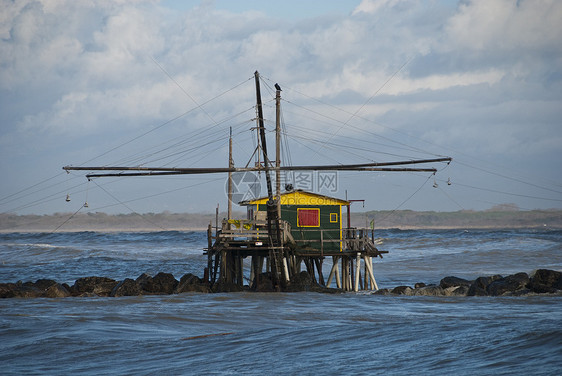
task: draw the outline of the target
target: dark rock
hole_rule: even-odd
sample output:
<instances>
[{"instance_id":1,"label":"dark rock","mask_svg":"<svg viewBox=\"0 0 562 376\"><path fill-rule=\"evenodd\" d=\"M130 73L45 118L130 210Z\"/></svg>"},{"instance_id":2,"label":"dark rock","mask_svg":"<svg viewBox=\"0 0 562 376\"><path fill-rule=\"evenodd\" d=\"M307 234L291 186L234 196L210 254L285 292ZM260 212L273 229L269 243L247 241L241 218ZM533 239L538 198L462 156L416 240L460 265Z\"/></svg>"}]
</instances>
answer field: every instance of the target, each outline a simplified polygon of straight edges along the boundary
<instances>
[{"instance_id":1,"label":"dark rock","mask_svg":"<svg viewBox=\"0 0 562 376\"><path fill-rule=\"evenodd\" d=\"M444 289L446 297L447 296L467 296L468 290L469 290L469 286L462 285L464 286L452 286L445 289Z\"/></svg>"},{"instance_id":2,"label":"dark rock","mask_svg":"<svg viewBox=\"0 0 562 376\"><path fill-rule=\"evenodd\" d=\"M387 289L388 288L384 288L382 289L377 290L372 294L375 295L389 295L391 294L391 290Z\"/></svg>"},{"instance_id":3,"label":"dark rock","mask_svg":"<svg viewBox=\"0 0 562 376\"><path fill-rule=\"evenodd\" d=\"M562 290L562 274L561 272L545 269L538 269L530 279L528 286L533 292L540 293L554 293L558 290Z\"/></svg>"},{"instance_id":4,"label":"dark rock","mask_svg":"<svg viewBox=\"0 0 562 376\"><path fill-rule=\"evenodd\" d=\"M302 271L299 273L294 275L291 280L285 291L291 292L310 291L321 286L318 285L312 277L307 271Z\"/></svg>"},{"instance_id":5,"label":"dark rock","mask_svg":"<svg viewBox=\"0 0 562 376\"><path fill-rule=\"evenodd\" d=\"M139 283L132 279L127 278L116 285L112 290L110 294L111 297L132 296L137 296L142 294L142 290Z\"/></svg>"},{"instance_id":6,"label":"dark rock","mask_svg":"<svg viewBox=\"0 0 562 376\"><path fill-rule=\"evenodd\" d=\"M137 282L142 285L145 282L149 280L151 281L152 280L152 276L151 276L147 273L142 273L138 278L137 276L136 282Z\"/></svg>"},{"instance_id":7,"label":"dark rock","mask_svg":"<svg viewBox=\"0 0 562 376\"><path fill-rule=\"evenodd\" d=\"M155 292L156 291L156 287L154 286L153 277L146 273L142 273L136 280L136 281L139 285L144 295L145 294L151 294Z\"/></svg>"},{"instance_id":8,"label":"dark rock","mask_svg":"<svg viewBox=\"0 0 562 376\"><path fill-rule=\"evenodd\" d=\"M412 293L413 295L420 296L444 296L445 294L445 290L440 286L425 286L423 287L414 289Z\"/></svg>"},{"instance_id":9,"label":"dark rock","mask_svg":"<svg viewBox=\"0 0 562 376\"><path fill-rule=\"evenodd\" d=\"M135 281L138 283L141 288L141 289L145 290L145 286L151 285L152 283L152 276L146 273L142 273Z\"/></svg>"},{"instance_id":10,"label":"dark rock","mask_svg":"<svg viewBox=\"0 0 562 376\"><path fill-rule=\"evenodd\" d=\"M11 298L15 297L15 294L16 284L12 283L0 283L0 298Z\"/></svg>"},{"instance_id":11,"label":"dark rock","mask_svg":"<svg viewBox=\"0 0 562 376\"><path fill-rule=\"evenodd\" d=\"M50 286L46 289L44 291L42 295L42 297L51 298L59 298L71 296L71 294L69 290L64 286L58 283L55 283Z\"/></svg>"},{"instance_id":12,"label":"dark rock","mask_svg":"<svg viewBox=\"0 0 562 376\"><path fill-rule=\"evenodd\" d=\"M58 284L56 281L48 279L39 279L33 284L37 289L45 291L46 290L52 286Z\"/></svg>"},{"instance_id":13,"label":"dark rock","mask_svg":"<svg viewBox=\"0 0 562 376\"><path fill-rule=\"evenodd\" d=\"M257 279L258 282L256 286L255 280L253 288L254 286L255 291L262 292L271 292L275 291L270 273L260 273Z\"/></svg>"},{"instance_id":14,"label":"dark rock","mask_svg":"<svg viewBox=\"0 0 562 376\"><path fill-rule=\"evenodd\" d=\"M36 288L32 282L22 283L20 280L16 283L4 283L0 284L0 297L5 298L24 297L22 298L38 297L44 292Z\"/></svg>"},{"instance_id":15,"label":"dark rock","mask_svg":"<svg viewBox=\"0 0 562 376\"><path fill-rule=\"evenodd\" d=\"M512 292L508 292L502 295L507 296L516 296L514 297L522 296L526 296L533 293L530 289L526 288L524 288Z\"/></svg>"},{"instance_id":16,"label":"dark rock","mask_svg":"<svg viewBox=\"0 0 562 376\"><path fill-rule=\"evenodd\" d=\"M483 277L479 277L471 284L467 293L467 296L484 296L488 295L487 288L489 284L496 280L503 278L501 275L493 275L495 276Z\"/></svg>"},{"instance_id":17,"label":"dark rock","mask_svg":"<svg viewBox=\"0 0 562 376\"><path fill-rule=\"evenodd\" d=\"M155 293L172 294L176 288L178 284L178 282L171 273L165 273L161 272L153 277L153 285L156 290Z\"/></svg>"},{"instance_id":18,"label":"dark rock","mask_svg":"<svg viewBox=\"0 0 562 376\"><path fill-rule=\"evenodd\" d=\"M42 295L43 291L36 288L33 282L27 282L23 283L19 281L15 284L11 284L12 288L11 297L31 298L38 297Z\"/></svg>"},{"instance_id":19,"label":"dark rock","mask_svg":"<svg viewBox=\"0 0 562 376\"><path fill-rule=\"evenodd\" d=\"M148 274L144 273L135 280L139 285L143 291L143 293L154 294L172 294L177 286L179 282L174 278L172 274L160 272L156 276L152 277Z\"/></svg>"},{"instance_id":20,"label":"dark rock","mask_svg":"<svg viewBox=\"0 0 562 376\"><path fill-rule=\"evenodd\" d=\"M211 291L207 282L195 275L188 273L181 277L179 283L176 288L176 293L193 292L198 292L207 293Z\"/></svg>"},{"instance_id":21,"label":"dark rock","mask_svg":"<svg viewBox=\"0 0 562 376\"><path fill-rule=\"evenodd\" d=\"M426 284L422 282L419 282L415 284L414 287L416 289L423 288L421 287L426 287Z\"/></svg>"},{"instance_id":22,"label":"dark rock","mask_svg":"<svg viewBox=\"0 0 562 376\"><path fill-rule=\"evenodd\" d=\"M213 286L212 291L216 293L231 292L238 292L243 291L243 288L233 283L218 283Z\"/></svg>"},{"instance_id":23,"label":"dark rock","mask_svg":"<svg viewBox=\"0 0 562 376\"><path fill-rule=\"evenodd\" d=\"M440 286L444 289L451 287L464 286L469 287L473 282L471 281L453 276L449 276L444 278L440 280Z\"/></svg>"},{"instance_id":24,"label":"dark rock","mask_svg":"<svg viewBox=\"0 0 562 376\"><path fill-rule=\"evenodd\" d=\"M516 274L507 276L507 277L496 280L490 283L486 288L488 295L496 296L514 292L525 288L529 282L529 276L525 273L518 273Z\"/></svg>"},{"instance_id":25,"label":"dark rock","mask_svg":"<svg viewBox=\"0 0 562 376\"><path fill-rule=\"evenodd\" d=\"M91 276L93 277L87 277L76 280L74 285L71 288L71 294L75 296L85 296L85 294L95 294L99 296L109 296L114 287L119 283L111 278Z\"/></svg>"},{"instance_id":26,"label":"dark rock","mask_svg":"<svg viewBox=\"0 0 562 376\"><path fill-rule=\"evenodd\" d=\"M412 291L411 287L407 286L398 286L391 290L392 295L393 294L402 295L412 295Z\"/></svg>"}]
</instances>

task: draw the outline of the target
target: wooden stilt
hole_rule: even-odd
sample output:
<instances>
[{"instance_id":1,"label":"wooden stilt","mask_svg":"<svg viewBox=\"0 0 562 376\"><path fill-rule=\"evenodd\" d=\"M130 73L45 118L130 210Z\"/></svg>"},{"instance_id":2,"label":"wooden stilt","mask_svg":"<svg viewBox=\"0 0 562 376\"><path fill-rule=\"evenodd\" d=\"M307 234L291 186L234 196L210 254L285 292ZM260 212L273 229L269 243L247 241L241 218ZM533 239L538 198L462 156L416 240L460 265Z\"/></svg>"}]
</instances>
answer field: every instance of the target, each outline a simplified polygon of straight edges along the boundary
<instances>
[{"instance_id":1,"label":"wooden stilt","mask_svg":"<svg viewBox=\"0 0 562 376\"><path fill-rule=\"evenodd\" d=\"M337 256L333 256L332 258L332 262L333 264L331 269L329 275L326 287L330 287L332 280L334 276L337 272L338 268L338 260ZM339 286L339 282L337 281L336 282Z\"/></svg>"},{"instance_id":2,"label":"wooden stilt","mask_svg":"<svg viewBox=\"0 0 562 376\"><path fill-rule=\"evenodd\" d=\"M264 257L265 259L266 268L266 272L273 273L273 272L270 267L271 265L270 258L268 257Z\"/></svg>"},{"instance_id":3,"label":"wooden stilt","mask_svg":"<svg viewBox=\"0 0 562 376\"><path fill-rule=\"evenodd\" d=\"M342 288L345 292L350 290L349 276L350 278L349 271L349 260L348 256L342 256L342 267L341 265L342 271Z\"/></svg>"},{"instance_id":4,"label":"wooden stilt","mask_svg":"<svg viewBox=\"0 0 562 376\"><path fill-rule=\"evenodd\" d=\"M313 280L313 282L317 283L317 279L315 273L314 261L309 257L306 257L304 260L307 270L307 271L312 278Z\"/></svg>"},{"instance_id":5,"label":"wooden stilt","mask_svg":"<svg viewBox=\"0 0 562 376\"><path fill-rule=\"evenodd\" d=\"M285 257L283 257L283 269L285 276L285 280L288 282L290 282L289 269L288 265L287 264L287 258Z\"/></svg>"},{"instance_id":6,"label":"wooden stilt","mask_svg":"<svg viewBox=\"0 0 562 376\"><path fill-rule=\"evenodd\" d=\"M254 271L256 267L256 256L251 256L250 275L249 280L250 280L249 284L251 289L253 286L255 275L255 271Z\"/></svg>"},{"instance_id":7,"label":"wooden stilt","mask_svg":"<svg viewBox=\"0 0 562 376\"><path fill-rule=\"evenodd\" d=\"M345 291L345 278L346 274L345 273L345 257L342 256L340 259L341 263L341 283L340 288Z\"/></svg>"},{"instance_id":8,"label":"wooden stilt","mask_svg":"<svg viewBox=\"0 0 562 376\"><path fill-rule=\"evenodd\" d=\"M341 288L342 284L341 285L341 280L338 266L336 266L335 272L336 284L337 288ZM336 258L336 264L338 263L339 259L340 258Z\"/></svg>"},{"instance_id":9,"label":"wooden stilt","mask_svg":"<svg viewBox=\"0 0 562 376\"><path fill-rule=\"evenodd\" d=\"M347 284L348 282L348 286L347 290L349 291L352 291L353 287L353 260L351 256L349 256L347 257L348 261L348 266L347 270L348 276L347 280L348 278Z\"/></svg>"},{"instance_id":10,"label":"wooden stilt","mask_svg":"<svg viewBox=\"0 0 562 376\"><path fill-rule=\"evenodd\" d=\"M362 289L367 290L369 289L369 280L367 266L367 262L368 256L366 255L364 256L363 257L364 262L363 273L363 280L362 278L364 288Z\"/></svg>"},{"instance_id":11,"label":"wooden stilt","mask_svg":"<svg viewBox=\"0 0 562 376\"><path fill-rule=\"evenodd\" d=\"M369 256L369 262L366 262L366 264L368 268L369 274L372 284L372 288L373 290L377 290L379 289L377 284L373 273L372 262L371 258Z\"/></svg>"},{"instance_id":12,"label":"wooden stilt","mask_svg":"<svg viewBox=\"0 0 562 376\"><path fill-rule=\"evenodd\" d=\"M237 277L237 283L239 287L243 287L243 259L238 253L237 258L237 274L236 279Z\"/></svg>"},{"instance_id":13,"label":"wooden stilt","mask_svg":"<svg viewBox=\"0 0 562 376\"><path fill-rule=\"evenodd\" d=\"M296 256L294 256L295 258L295 274L297 274L301 272L301 268L302 260L300 257Z\"/></svg>"},{"instance_id":14,"label":"wooden stilt","mask_svg":"<svg viewBox=\"0 0 562 376\"><path fill-rule=\"evenodd\" d=\"M227 277L227 269L226 250L225 252L224 250L220 252L220 280L223 282L225 282Z\"/></svg>"},{"instance_id":15,"label":"wooden stilt","mask_svg":"<svg viewBox=\"0 0 562 376\"><path fill-rule=\"evenodd\" d=\"M358 253L357 252L356 258L355 273L354 290L355 292L359 291L360 273L360 265L361 267L360 259L361 261L360 255L362 254Z\"/></svg>"},{"instance_id":16,"label":"wooden stilt","mask_svg":"<svg viewBox=\"0 0 562 376\"><path fill-rule=\"evenodd\" d=\"M313 258L315 265L316 263L316 267L318 274L318 281L320 285L325 286L324 278L322 270L322 258Z\"/></svg>"},{"instance_id":17,"label":"wooden stilt","mask_svg":"<svg viewBox=\"0 0 562 376\"><path fill-rule=\"evenodd\" d=\"M214 250L213 252L212 247L212 225L210 222L207 230L208 244L208 248L207 252L208 256L208 267L207 265L210 275L211 273L210 278L207 282L214 283L214 279L212 275Z\"/></svg>"}]
</instances>

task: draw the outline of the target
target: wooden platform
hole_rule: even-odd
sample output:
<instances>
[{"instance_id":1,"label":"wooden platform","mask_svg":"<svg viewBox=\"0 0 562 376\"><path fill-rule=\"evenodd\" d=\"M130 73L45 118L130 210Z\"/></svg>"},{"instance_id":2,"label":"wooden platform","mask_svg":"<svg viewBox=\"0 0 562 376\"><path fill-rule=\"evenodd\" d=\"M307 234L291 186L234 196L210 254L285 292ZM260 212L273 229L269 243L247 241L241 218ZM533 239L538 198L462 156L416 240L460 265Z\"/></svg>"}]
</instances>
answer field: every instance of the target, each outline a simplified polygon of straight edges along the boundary
<instances>
[{"instance_id":1,"label":"wooden platform","mask_svg":"<svg viewBox=\"0 0 562 376\"><path fill-rule=\"evenodd\" d=\"M282 243L277 246L268 236L266 221L236 220L223 220L220 228L214 228L210 224L208 230L208 247L206 251L208 258L208 276L210 284L234 284L240 286L247 285L254 289L258 289L259 276L265 274L270 276L276 288L280 291L289 286L293 277L301 272L302 266L313 280L323 286L329 287L334 277L336 286L344 291L373 290L378 289L374 276L372 265L372 257L381 257L386 251L377 250L371 231L364 229L341 229L342 239L324 239L322 234L318 240L295 240L291 234L290 225L284 221L280 221ZM326 257L332 257L332 267L326 281L322 266ZM250 256L251 260L248 265L244 265L244 260ZM341 243L339 247L333 247L333 243ZM316 229L311 231L324 231Z\"/></svg>"}]
</instances>

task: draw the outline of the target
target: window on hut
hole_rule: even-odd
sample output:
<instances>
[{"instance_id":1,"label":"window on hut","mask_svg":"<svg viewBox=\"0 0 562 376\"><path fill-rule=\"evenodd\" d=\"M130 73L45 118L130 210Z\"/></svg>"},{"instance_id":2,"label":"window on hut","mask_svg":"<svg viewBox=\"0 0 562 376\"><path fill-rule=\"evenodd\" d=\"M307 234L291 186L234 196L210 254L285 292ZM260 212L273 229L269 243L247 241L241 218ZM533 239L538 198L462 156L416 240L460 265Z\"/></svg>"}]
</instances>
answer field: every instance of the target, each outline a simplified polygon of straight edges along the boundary
<instances>
[{"instance_id":1,"label":"window on hut","mask_svg":"<svg viewBox=\"0 0 562 376\"><path fill-rule=\"evenodd\" d=\"M320 208L303 209L305 208L297 208L297 227L320 227Z\"/></svg>"}]
</instances>

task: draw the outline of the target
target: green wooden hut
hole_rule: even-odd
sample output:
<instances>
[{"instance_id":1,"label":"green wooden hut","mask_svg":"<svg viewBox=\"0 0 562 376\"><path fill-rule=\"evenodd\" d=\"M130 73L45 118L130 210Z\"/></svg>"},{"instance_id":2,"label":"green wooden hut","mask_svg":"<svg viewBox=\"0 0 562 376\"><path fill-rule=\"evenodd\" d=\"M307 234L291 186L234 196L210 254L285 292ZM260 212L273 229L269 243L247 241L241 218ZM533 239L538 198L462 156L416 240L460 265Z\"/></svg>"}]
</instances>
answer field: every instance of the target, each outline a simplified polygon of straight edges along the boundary
<instances>
[{"instance_id":1,"label":"green wooden hut","mask_svg":"<svg viewBox=\"0 0 562 376\"><path fill-rule=\"evenodd\" d=\"M342 240L343 236L342 229L342 206L349 206L349 201L300 190L296 190L280 194L281 219L289 223L291 227L291 233L299 248L313 252L331 253L341 252L343 247ZM260 221L266 219L268 197L263 197L252 200L240 202L239 204L247 207L248 219Z\"/></svg>"}]
</instances>

